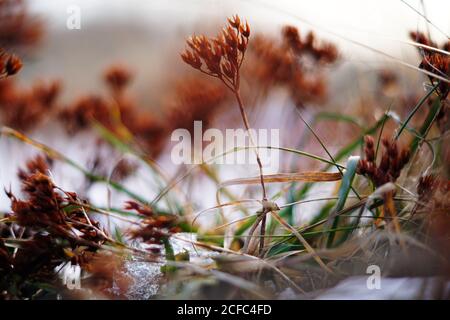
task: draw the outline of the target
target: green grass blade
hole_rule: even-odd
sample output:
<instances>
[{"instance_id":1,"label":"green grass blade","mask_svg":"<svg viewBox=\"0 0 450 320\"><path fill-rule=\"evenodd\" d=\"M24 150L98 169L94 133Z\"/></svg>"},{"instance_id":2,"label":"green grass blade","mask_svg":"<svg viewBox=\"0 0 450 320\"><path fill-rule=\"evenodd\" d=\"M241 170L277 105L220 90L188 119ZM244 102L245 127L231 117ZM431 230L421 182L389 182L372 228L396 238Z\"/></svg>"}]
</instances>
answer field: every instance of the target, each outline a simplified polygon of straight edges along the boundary
<instances>
[{"instance_id":1,"label":"green grass blade","mask_svg":"<svg viewBox=\"0 0 450 320\"><path fill-rule=\"evenodd\" d=\"M439 99L436 99L432 105L427 117L419 130L420 137L416 136L413 140L410 145L410 151L411 153L415 152L418 147L419 143L424 139L425 139L428 132L432 126L440 111L442 105Z\"/></svg>"},{"instance_id":2,"label":"green grass blade","mask_svg":"<svg viewBox=\"0 0 450 320\"><path fill-rule=\"evenodd\" d=\"M403 124L399 129L395 138L396 141L400 136L403 131L410 121L415 114L420 108L424 103L431 95L437 88L439 86L440 82L439 82L429 90L425 96L424 95L410 113L407 118Z\"/></svg>"},{"instance_id":3,"label":"green grass blade","mask_svg":"<svg viewBox=\"0 0 450 320\"><path fill-rule=\"evenodd\" d=\"M338 225L339 221L339 216L336 215L336 213L341 211L344 207L350 190L351 190L353 181L356 173L356 171L360 157L358 156L350 156L347 164L347 168L344 174L340 188L338 194L339 197L334 210L331 216L332 220L332 229L336 229ZM328 237L327 244L328 248L332 246L335 236L336 232L331 232Z\"/></svg>"}]
</instances>

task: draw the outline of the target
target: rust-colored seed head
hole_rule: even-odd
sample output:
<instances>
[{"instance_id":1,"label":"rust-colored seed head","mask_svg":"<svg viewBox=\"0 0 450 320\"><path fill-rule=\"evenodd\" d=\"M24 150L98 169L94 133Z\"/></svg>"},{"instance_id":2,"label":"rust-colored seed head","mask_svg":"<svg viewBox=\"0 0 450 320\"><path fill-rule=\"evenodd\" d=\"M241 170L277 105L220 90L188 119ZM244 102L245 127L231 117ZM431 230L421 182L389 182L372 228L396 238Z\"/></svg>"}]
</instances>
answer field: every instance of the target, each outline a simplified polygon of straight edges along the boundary
<instances>
[{"instance_id":1,"label":"rust-colored seed head","mask_svg":"<svg viewBox=\"0 0 450 320\"><path fill-rule=\"evenodd\" d=\"M23 65L21 61L17 56L13 55L11 55L7 60L5 65L5 69L6 73L8 76L16 74L22 67Z\"/></svg>"},{"instance_id":2,"label":"rust-colored seed head","mask_svg":"<svg viewBox=\"0 0 450 320\"><path fill-rule=\"evenodd\" d=\"M338 54L336 47L328 43L313 41L314 37L312 34L308 36L301 36L299 30L294 26L285 26L282 30L282 38L280 42L278 39L262 35L256 35L249 49L250 56L247 58L252 62L246 65L246 74L249 74L253 82L261 86L260 90L265 95L276 86L283 86L288 90L294 102L300 107L310 102L317 104L323 103L327 97L327 79L322 69L326 64L330 64L337 60Z\"/></svg>"},{"instance_id":3,"label":"rust-colored seed head","mask_svg":"<svg viewBox=\"0 0 450 320\"><path fill-rule=\"evenodd\" d=\"M29 49L38 44L42 38L44 27L43 21L37 16L30 13L28 1L20 0L0 0L0 44L5 47L10 49L13 48L14 50Z\"/></svg>"},{"instance_id":4,"label":"rust-colored seed head","mask_svg":"<svg viewBox=\"0 0 450 320\"><path fill-rule=\"evenodd\" d=\"M38 126L42 121L50 116L51 112L57 105L55 102L58 96L60 87L59 82L55 81L50 82L38 81L30 88L18 86L12 79L0 81L0 99L2 123L15 129L22 131L30 130Z\"/></svg>"},{"instance_id":5,"label":"rust-colored seed head","mask_svg":"<svg viewBox=\"0 0 450 320\"><path fill-rule=\"evenodd\" d=\"M177 217L174 215L157 215L151 207L141 205L134 201L127 201L125 205L125 209L130 210L134 210L146 217L143 221L143 226L139 227L141 228L131 230L130 233L132 238L142 238L142 240L148 243L155 244L161 244L165 238L167 240L168 234L180 232L180 228L176 225L177 221Z\"/></svg>"},{"instance_id":6,"label":"rust-colored seed head","mask_svg":"<svg viewBox=\"0 0 450 320\"><path fill-rule=\"evenodd\" d=\"M2 78L10 76L16 74L21 69L23 65L21 60L15 55L6 53L3 49L0 48L0 78Z\"/></svg>"},{"instance_id":7,"label":"rust-colored seed head","mask_svg":"<svg viewBox=\"0 0 450 320\"><path fill-rule=\"evenodd\" d=\"M23 181L27 180L30 176L38 172L43 174L47 174L51 160L47 158L42 155L38 155L33 158L27 161L26 164L26 169L19 169L18 174L19 179Z\"/></svg>"},{"instance_id":8,"label":"rust-colored seed head","mask_svg":"<svg viewBox=\"0 0 450 320\"><path fill-rule=\"evenodd\" d=\"M114 91L120 91L124 89L130 82L132 79L132 75L131 71L127 68L119 65L114 65L110 67L105 71L104 78L109 87Z\"/></svg>"},{"instance_id":9,"label":"rust-colored seed head","mask_svg":"<svg viewBox=\"0 0 450 320\"><path fill-rule=\"evenodd\" d=\"M228 18L228 25L222 29L221 33L214 38L208 38L204 35L198 36L191 36L186 42L188 47L181 55L182 60L192 67L212 76L219 78L232 90L236 90L239 82L238 77L239 72L248 44L248 39L250 35L250 28L247 22L243 23L239 16L235 14L232 18Z\"/></svg>"},{"instance_id":10,"label":"rust-colored seed head","mask_svg":"<svg viewBox=\"0 0 450 320\"><path fill-rule=\"evenodd\" d=\"M419 68L421 68L439 76L447 78L450 76L450 56L446 54L425 48L418 48L420 54L422 58ZM418 32L410 32L410 37L412 40L424 45L436 48L441 48L444 50L448 51L449 41L446 42L440 47L435 43L428 38L425 34ZM450 90L450 87L448 83L444 81L439 81L438 92L442 101L446 99L448 94ZM428 75L431 83L437 83L437 79L435 79L432 75Z\"/></svg>"},{"instance_id":11,"label":"rust-colored seed head","mask_svg":"<svg viewBox=\"0 0 450 320\"><path fill-rule=\"evenodd\" d=\"M365 136L364 141L365 139L365 150L364 148L366 159L367 161L374 162L375 160L375 156L374 141L372 137L370 136Z\"/></svg>"},{"instance_id":12,"label":"rust-colored seed head","mask_svg":"<svg viewBox=\"0 0 450 320\"><path fill-rule=\"evenodd\" d=\"M357 171L359 174L366 175L373 182L376 187L378 187L388 182L395 182L400 175L403 168L407 163L409 159L409 150L405 149L399 150L398 146L396 141L383 138L382 140L383 150L379 164L377 165L375 156L374 139L369 136L364 137L365 144L364 151L365 159L359 160Z\"/></svg>"}]
</instances>

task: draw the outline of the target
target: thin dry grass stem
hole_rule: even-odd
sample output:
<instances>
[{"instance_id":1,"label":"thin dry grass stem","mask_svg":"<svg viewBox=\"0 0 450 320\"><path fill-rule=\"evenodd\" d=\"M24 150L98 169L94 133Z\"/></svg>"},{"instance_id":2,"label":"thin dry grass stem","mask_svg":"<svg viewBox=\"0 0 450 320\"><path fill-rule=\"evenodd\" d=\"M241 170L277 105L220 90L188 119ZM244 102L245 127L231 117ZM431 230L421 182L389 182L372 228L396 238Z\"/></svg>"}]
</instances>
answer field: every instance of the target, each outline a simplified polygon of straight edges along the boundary
<instances>
[{"instance_id":1,"label":"thin dry grass stem","mask_svg":"<svg viewBox=\"0 0 450 320\"><path fill-rule=\"evenodd\" d=\"M255 199L241 199L243 200L238 200L221 204L216 206L212 207L202 210L194 215L194 219L192 220L191 224L194 225L197 219L202 215L210 211L230 206L236 206L245 203L260 203L261 205L261 200Z\"/></svg>"},{"instance_id":2,"label":"thin dry grass stem","mask_svg":"<svg viewBox=\"0 0 450 320\"><path fill-rule=\"evenodd\" d=\"M412 10L417 14L426 20L428 24L429 24L432 26L443 35L448 39L450 39L446 32L445 32L441 29L429 19L426 15L422 13L407 2L404 0L402 0L400 1Z\"/></svg>"},{"instance_id":3,"label":"thin dry grass stem","mask_svg":"<svg viewBox=\"0 0 450 320\"><path fill-rule=\"evenodd\" d=\"M271 211L271 215L285 228L289 231L292 232L303 245L308 252L313 256L316 261L323 269L329 273L333 273L333 271L326 265L325 264L320 257L315 251L303 237L297 230L286 222L285 222L283 218L280 217L276 211Z\"/></svg>"},{"instance_id":4,"label":"thin dry grass stem","mask_svg":"<svg viewBox=\"0 0 450 320\"><path fill-rule=\"evenodd\" d=\"M256 217L259 215L257 214L252 214L254 215L249 215L242 218L236 219L234 220L221 225L214 228L214 231L222 229L227 227L231 225L239 222L244 221L251 218ZM234 238L236 236L230 236ZM222 236L223 235L219 236L222 237ZM241 237L243 237L242 235Z\"/></svg>"},{"instance_id":5,"label":"thin dry grass stem","mask_svg":"<svg viewBox=\"0 0 450 320\"><path fill-rule=\"evenodd\" d=\"M261 146L256 147L236 147L229 150L225 152L210 159L205 160L204 164L191 166L182 176L177 179L174 178L157 196L153 199L151 203L153 204L157 202L174 187L193 173L195 169L206 164L212 164L216 160L221 158L230 153L255 148L259 148L274 149L286 152L295 153L295 154L315 159L322 162L336 166L339 166L342 170L346 167L338 163L334 163L326 159L310 153L289 148L283 147Z\"/></svg>"},{"instance_id":6,"label":"thin dry grass stem","mask_svg":"<svg viewBox=\"0 0 450 320\"><path fill-rule=\"evenodd\" d=\"M228 18L228 26L222 30L221 34L215 38L209 39L205 36L193 36L187 40L188 49L180 55L183 60L194 68L208 75L219 79L231 90L235 97L238 104L241 116L252 146L256 146L250 128L250 126L240 92L240 70L243 63L249 40L250 32L250 28L247 22L244 24L237 14L233 18ZM267 197L263 174L262 163L257 148L254 150L260 173L260 180L262 191L262 200L267 202ZM265 234L266 214L264 211L261 220L261 235ZM264 245L262 240L260 246L260 254Z\"/></svg>"},{"instance_id":7,"label":"thin dry grass stem","mask_svg":"<svg viewBox=\"0 0 450 320\"><path fill-rule=\"evenodd\" d=\"M127 218L109 211L93 206L89 204L81 203L77 204L83 208L97 213L100 214L125 222L136 225L140 225L141 224L132 219Z\"/></svg>"},{"instance_id":8,"label":"thin dry grass stem","mask_svg":"<svg viewBox=\"0 0 450 320\"><path fill-rule=\"evenodd\" d=\"M339 181L342 177L342 173L316 172L301 172L299 173L282 173L270 175L265 175L263 176L265 183L270 183L293 182L297 181L310 182L332 182ZM243 178L228 180L220 184L220 188L228 186L247 184L252 184L259 183L259 177L252 177L250 178Z\"/></svg>"}]
</instances>

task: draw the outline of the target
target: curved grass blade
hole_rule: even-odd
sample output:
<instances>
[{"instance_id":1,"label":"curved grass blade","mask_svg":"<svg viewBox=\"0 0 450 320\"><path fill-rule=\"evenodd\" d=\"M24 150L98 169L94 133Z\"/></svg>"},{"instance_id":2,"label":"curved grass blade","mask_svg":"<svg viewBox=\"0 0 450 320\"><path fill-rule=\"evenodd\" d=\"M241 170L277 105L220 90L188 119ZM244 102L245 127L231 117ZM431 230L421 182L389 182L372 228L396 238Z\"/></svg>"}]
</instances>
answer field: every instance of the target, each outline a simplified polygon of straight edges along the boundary
<instances>
[{"instance_id":1,"label":"curved grass blade","mask_svg":"<svg viewBox=\"0 0 450 320\"><path fill-rule=\"evenodd\" d=\"M398 139L403 131L410 121L415 114L420 108L424 103L438 87L441 83L439 82L431 88L427 93L427 94L422 97L417 104L409 114L403 124L399 129L396 135L395 140L399 140Z\"/></svg>"},{"instance_id":2,"label":"curved grass blade","mask_svg":"<svg viewBox=\"0 0 450 320\"><path fill-rule=\"evenodd\" d=\"M410 145L410 151L411 153L415 152L419 145L419 143L425 139L429 131L438 115L439 114L442 107L442 104L439 99L436 99L436 100L432 105L427 117L419 130L419 135L421 136L416 136L413 140Z\"/></svg>"},{"instance_id":3,"label":"curved grass blade","mask_svg":"<svg viewBox=\"0 0 450 320\"><path fill-rule=\"evenodd\" d=\"M318 172L303 172L301 173L284 173L268 175L263 175L264 182L268 183L291 182L297 181L310 182L324 182L337 181L341 179L342 177L340 173ZM253 177L247 178L234 179L223 182L220 187L235 185L250 184L255 184L259 183L259 177Z\"/></svg>"},{"instance_id":4,"label":"curved grass blade","mask_svg":"<svg viewBox=\"0 0 450 320\"><path fill-rule=\"evenodd\" d=\"M343 209L345 204L355 176L357 167L360 157L358 156L351 156L348 160L347 165L347 169L344 174L340 188L338 194L339 197L334 210L330 217L332 224L332 229L336 229L338 225L339 220L339 216L336 214ZM335 237L336 231L329 233L327 243L328 248L332 246Z\"/></svg>"},{"instance_id":5,"label":"curved grass blade","mask_svg":"<svg viewBox=\"0 0 450 320\"><path fill-rule=\"evenodd\" d=\"M116 182L110 180L104 177L93 174L74 161L55 150L26 136L23 134L11 128L5 127L1 127L1 135L9 136L34 147L42 151L47 154L50 158L61 161L76 169L85 175L87 178L97 182L102 182L109 185L116 190L123 193L140 202L144 204L148 205L148 201L142 197L129 190L122 185Z\"/></svg>"}]
</instances>

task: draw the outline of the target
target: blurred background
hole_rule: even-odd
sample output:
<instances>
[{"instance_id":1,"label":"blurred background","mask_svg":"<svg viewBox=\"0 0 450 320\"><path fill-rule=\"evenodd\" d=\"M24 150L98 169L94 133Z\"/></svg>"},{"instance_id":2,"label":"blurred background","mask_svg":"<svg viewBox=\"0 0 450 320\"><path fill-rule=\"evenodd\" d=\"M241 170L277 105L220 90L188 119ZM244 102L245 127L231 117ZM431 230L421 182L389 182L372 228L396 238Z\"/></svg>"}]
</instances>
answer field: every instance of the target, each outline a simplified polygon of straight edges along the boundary
<instances>
[{"instance_id":1,"label":"blurred background","mask_svg":"<svg viewBox=\"0 0 450 320\"><path fill-rule=\"evenodd\" d=\"M46 23L47 33L39 51L32 57L36 62L24 69L24 75L32 78L44 74L65 78L65 95L74 96L90 88L95 88L99 85L98 76L100 70L111 63L124 60L129 66L140 70L134 86L141 98L145 98L151 105L164 82L165 77L173 76L174 70L184 67L177 54L184 48L184 39L192 33L203 33L208 26L215 33L218 27L222 25L225 17L238 13L250 22L253 32L277 33L286 24L297 25L302 33L313 29L319 37L333 42L339 47L344 60L366 68L375 67L377 63L391 63L391 59L349 41L366 45L414 64L417 58L415 48L401 42L409 40L408 31L417 29L430 32L434 40L440 43L445 37L440 30L448 34L450 2L443 0L370 0L366 1L350 0L337 1L329 0L285 0L273 1L251 0L169 0L152 0L148 1L132 0L40 0L30 2L30 9L43 17ZM81 9L81 30L70 30L65 27L69 14L66 9L74 5ZM436 26L426 26L426 21L415 10L423 13L424 7L427 18Z\"/></svg>"},{"instance_id":2,"label":"blurred background","mask_svg":"<svg viewBox=\"0 0 450 320\"><path fill-rule=\"evenodd\" d=\"M325 70L330 79L329 83L332 109L341 110L358 100L363 88L376 94L374 87L369 85L367 79L375 76L380 69L392 68L413 82L422 82L424 78L420 73L397 63L395 59L418 66L417 48L409 44L408 32L418 30L429 33L436 42L441 43L449 32L448 12L450 12L450 2L442 0L395 0L343 1L321 0L312 1L292 0L269 1L251 0L234 1L206 0L153 0L149 1L131 0L41 0L28 2L30 13L42 20L44 29L43 38L33 50L23 52L25 67L17 78L17 82L28 86L40 79L62 79L62 88L59 100L64 107L78 97L89 93L108 92L101 78L106 67L116 63L124 64L133 72L134 79L130 90L139 107L155 114L161 113L168 89L182 72L190 71L178 55L185 47L185 39L192 34L204 33L214 35L224 23L225 18L236 13L249 21L253 35L258 34L279 37L282 27L289 24L298 27L302 35L312 30L322 40L334 43L339 51L339 60L333 67ZM88 135L81 134L80 138L68 140L61 128L51 122L31 133L33 137L54 147L81 163L86 163L89 152L79 152L95 145L95 139ZM19 188L15 178L17 167L34 152L28 146L2 141L2 160L1 181L3 186L12 185L13 191ZM68 189L77 188L77 181L82 177L68 168L54 169L55 178L61 186ZM198 189L192 188L192 197L205 207L215 205L215 185L209 182L210 189L205 193L202 183ZM278 92L261 103L266 109L265 118L271 119L279 104L286 104L283 93ZM72 30L67 27L67 20L73 12L67 10L74 6L80 9L81 28ZM342 146L342 141L333 141L333 128L323 128L322 134L332 152ZM93 186L89 196L104 204L107 192L104 186ZM167 158L167 153L162 153L159 163L173 174L175 169ZM281 145L293 145L289 138L294 136L293 131L283 132L281 138ZM131 186L142 193L149 192L147 183L134 181ZM221 178L233 178L246 173L246 169L239 171L232 169ZM9 206L6 196L1 192L0 197L3 209L7 210ZM276 128L283 127L291 115L287 116L275 124ZM293 125L299 130L305 129L298 119ZM306 149L320 154L324 152L316 144L316 149ZM408 87L410 82L401 82L401 86ZM255 115L251 113L251 122L255 123ZM431 24L424 20L423 12ZM125 199L118 198L117 204Z\"/></svg>"}]
</instances>

